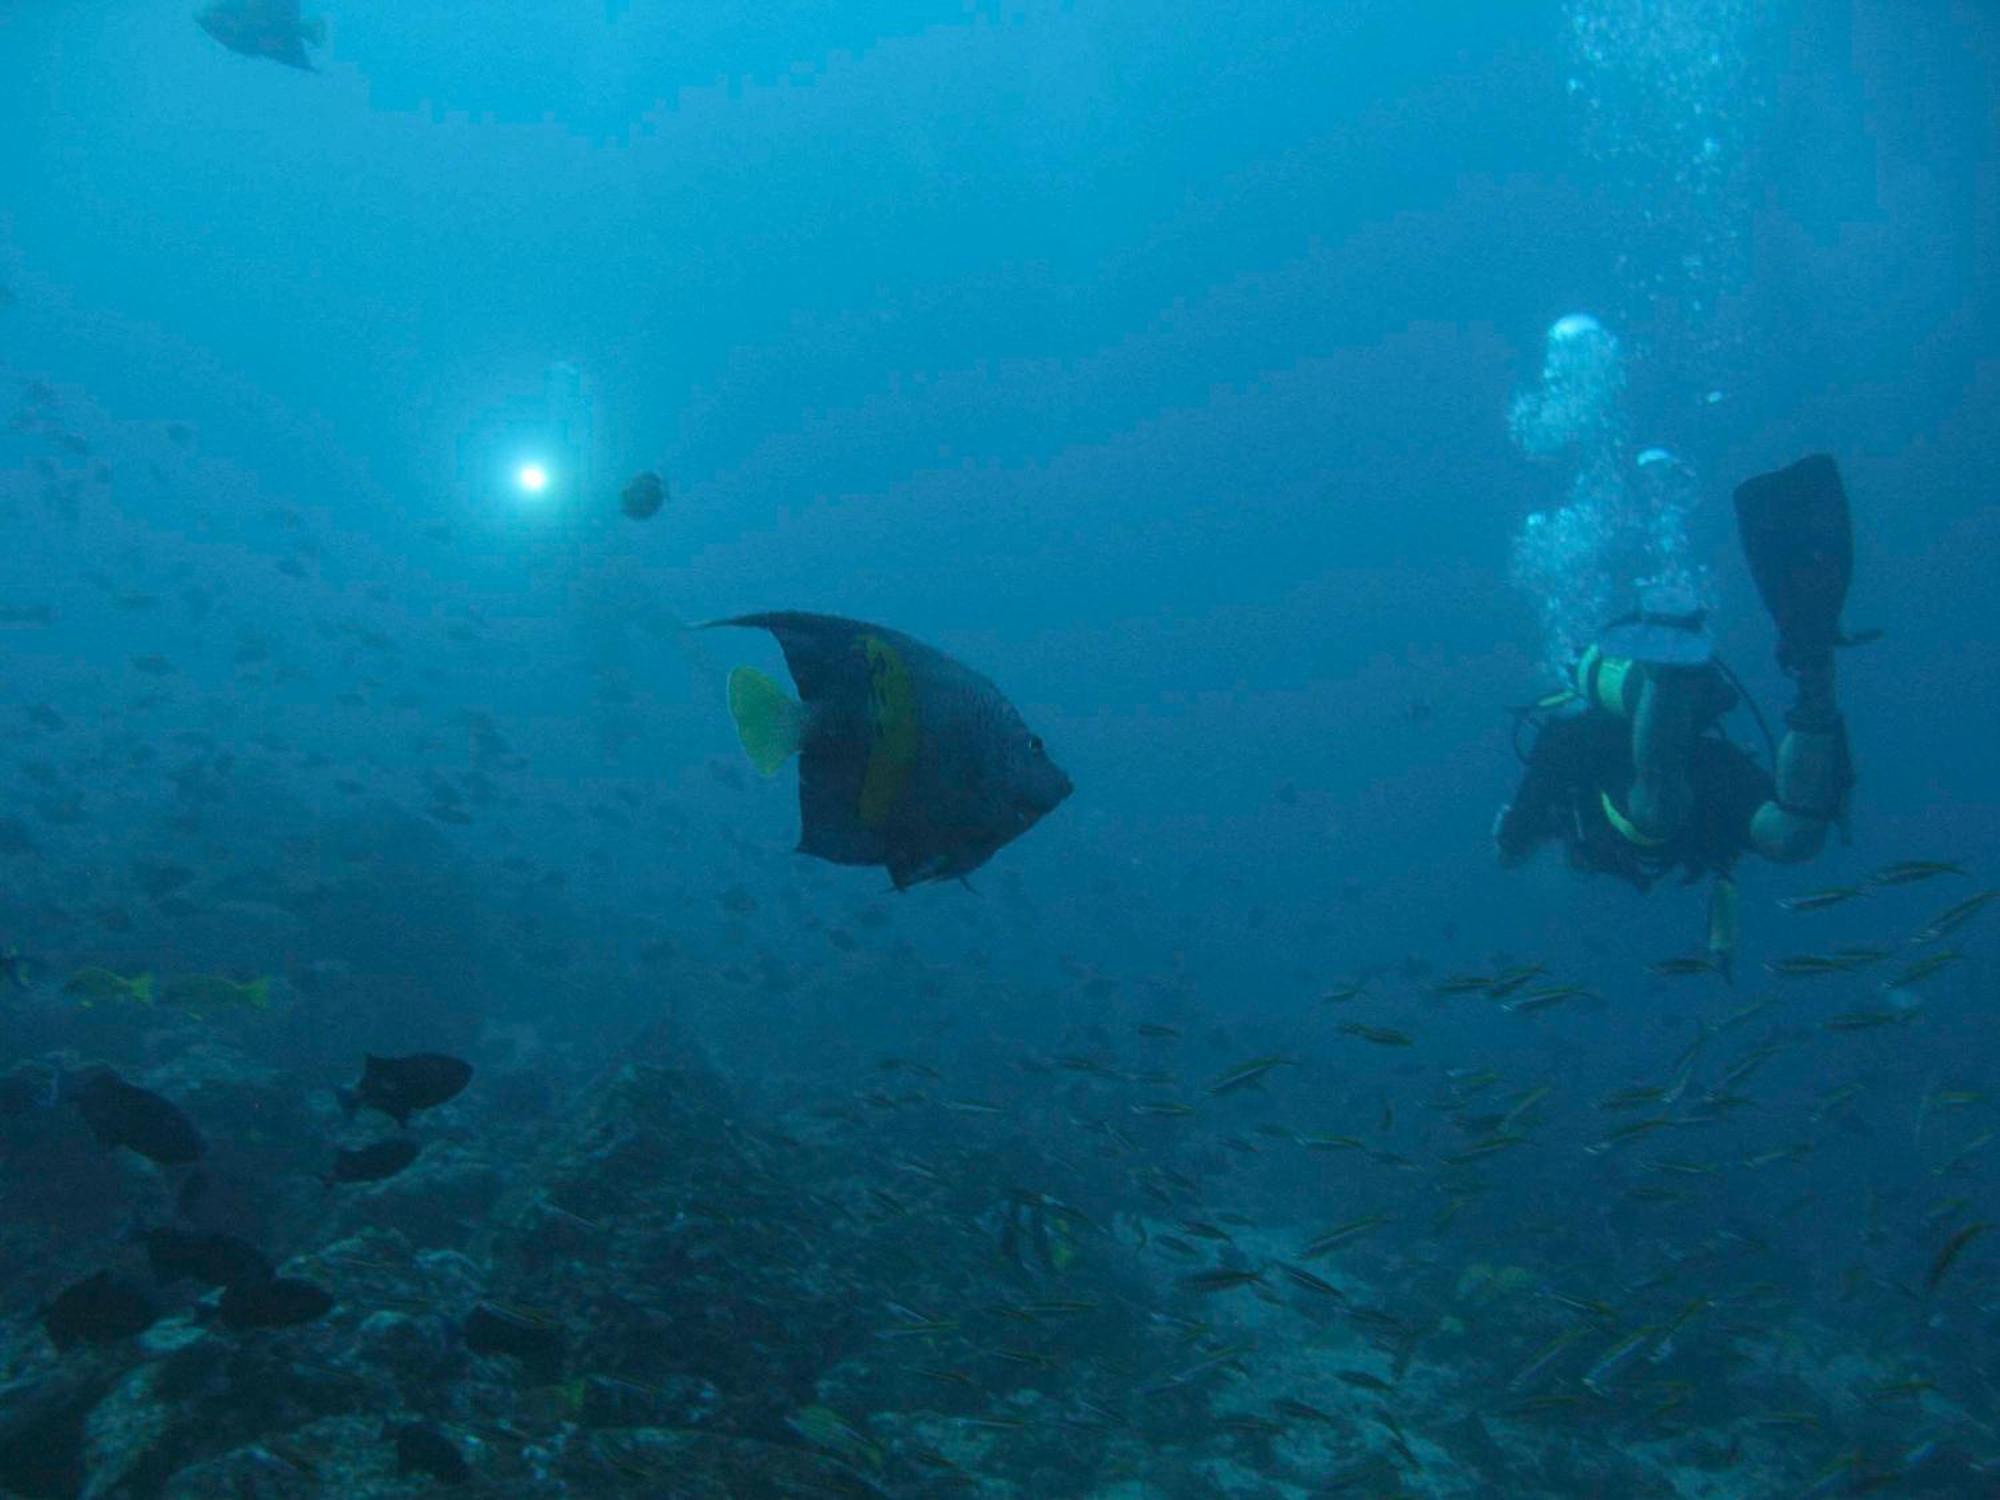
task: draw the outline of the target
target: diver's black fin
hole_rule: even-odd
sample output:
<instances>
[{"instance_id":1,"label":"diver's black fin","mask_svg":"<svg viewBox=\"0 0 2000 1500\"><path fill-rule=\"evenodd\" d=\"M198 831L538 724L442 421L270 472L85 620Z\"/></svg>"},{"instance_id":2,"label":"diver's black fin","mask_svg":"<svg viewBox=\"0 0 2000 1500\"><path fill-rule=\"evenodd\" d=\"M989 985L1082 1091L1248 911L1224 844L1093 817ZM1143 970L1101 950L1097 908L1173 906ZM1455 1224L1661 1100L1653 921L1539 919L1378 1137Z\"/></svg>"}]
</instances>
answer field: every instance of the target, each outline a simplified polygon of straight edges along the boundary
<instances>
[{"instance_id":1,"label":"diver's black fin","mask_svg":"<svg viewBox=\"0 0 2000 1500\"><path fill-rule=\"evenodd\" d=\"M1734 497L1741 543L1757 588L1779 632L1779 665L1793 672L1821 663L1843 639L1840 618L1852 576L1853 546L1849 505L1834 459L1817 453L1778 471L1754 477L1737 486Z\"/></svg>"}]
</instances>

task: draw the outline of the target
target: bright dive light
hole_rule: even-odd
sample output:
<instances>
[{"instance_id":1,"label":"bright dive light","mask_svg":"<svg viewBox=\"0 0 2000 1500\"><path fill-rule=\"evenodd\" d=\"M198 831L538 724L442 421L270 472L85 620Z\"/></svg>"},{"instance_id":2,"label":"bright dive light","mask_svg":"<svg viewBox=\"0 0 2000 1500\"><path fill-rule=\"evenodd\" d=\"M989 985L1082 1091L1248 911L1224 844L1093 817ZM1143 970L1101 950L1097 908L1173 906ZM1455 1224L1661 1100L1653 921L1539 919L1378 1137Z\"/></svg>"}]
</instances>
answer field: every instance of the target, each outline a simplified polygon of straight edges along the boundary
<instances>
[{"instance_id":1,"label":"bright dive light","mask_svg":"<svg viewBox=\"0 0 2000 1500\"><path fill-rule=\"evenodd\" d=\"M517 471L516 480L521 489L529 494L540 494L547 488L549 477L548 472L543 465L536 463L529 463L524 465Z\"/></svg>"}]
</instances>

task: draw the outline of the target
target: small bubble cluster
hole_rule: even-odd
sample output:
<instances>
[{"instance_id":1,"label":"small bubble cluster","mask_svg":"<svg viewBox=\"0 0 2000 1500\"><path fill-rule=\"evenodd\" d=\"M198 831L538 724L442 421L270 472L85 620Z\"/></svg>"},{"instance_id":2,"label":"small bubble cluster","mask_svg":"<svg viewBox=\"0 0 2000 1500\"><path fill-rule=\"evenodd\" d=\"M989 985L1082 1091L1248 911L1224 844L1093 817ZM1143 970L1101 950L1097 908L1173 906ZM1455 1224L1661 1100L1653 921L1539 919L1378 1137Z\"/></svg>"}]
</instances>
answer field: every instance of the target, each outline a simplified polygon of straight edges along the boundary
<instances>
[{"instance_id":1,"label":"small bubble cluster","mask_svg":"<svg viewBox=\"0 0 2000 1500\"><path fill-rule=\"evenodd\" d=\"M1673 583L1706 602L1709 580L1690 558L1689 518L1700 497L1699 479L1689 465L1665 449L1650 446L1628 461L1623 404L1624 364L1619 342L1594 317L1578 313L1559 319L1548 331L1541 377L1535 387L1516 396L1509 410L1510 432L1524 454L1574 465L1562 504L1529 515L1513 547L1510 577L1537 610L1543 664L1557 679L1566 678L1573 663L1610 617L1629 605L1639 588L1652 583Z\"/></svg>"}]
</instances>

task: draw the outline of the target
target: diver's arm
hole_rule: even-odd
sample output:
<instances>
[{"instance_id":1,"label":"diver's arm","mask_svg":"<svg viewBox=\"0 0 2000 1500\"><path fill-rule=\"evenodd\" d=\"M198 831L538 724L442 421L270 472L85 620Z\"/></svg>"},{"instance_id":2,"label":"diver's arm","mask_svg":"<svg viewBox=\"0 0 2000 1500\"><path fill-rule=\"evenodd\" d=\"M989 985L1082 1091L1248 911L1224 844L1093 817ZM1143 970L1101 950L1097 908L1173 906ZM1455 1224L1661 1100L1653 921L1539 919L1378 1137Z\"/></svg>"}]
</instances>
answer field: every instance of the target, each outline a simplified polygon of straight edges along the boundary
<instances>
[{"instance_id":1,"label":"diver's arm","mask_svg":"<svg viewBox=\"0 0 2000 1500\"><path fill-rule=\"evenodd\" d=\"M1563 725L1546 727L1538 737L1513 798L1499 809L1492 826L1492 836L1499 863L1510 868L1524 862L1541 843L1558 834L1560 810L1571 778L1568 762L1573 758L1565 753Z\"/></svg>"},{"instance_id":2,"label":"diver's arm","mask_svg":"<svg viewBox=\"0 0 2000 1500\"><path fill-rule=\"evenodd\" d=\"M1823 845L1828 825L1841 814L1851 776L1845 726L1836 701L1832 653L1829 648L1821 659L1799 664L1794 671L1798 695L1786 717L1787 731L1777 750L1776 797L1758 808L1750 823L1750 842L1757 852L1774 862L1795 863L1815 858Z\"/></svg>"},{"instance_id":3,"label":"diver's arm","mask_svg":"<svg viewBox=\"0 0 2000 1500\"><path fill-rule=\"evenodd\" d=\"M1502 803L1496 813L1490 830L1497 860L1503 868L1512 868L1524 862L1540 840L1517 821L1516 803Z\"/></svg>"}]
</instances>

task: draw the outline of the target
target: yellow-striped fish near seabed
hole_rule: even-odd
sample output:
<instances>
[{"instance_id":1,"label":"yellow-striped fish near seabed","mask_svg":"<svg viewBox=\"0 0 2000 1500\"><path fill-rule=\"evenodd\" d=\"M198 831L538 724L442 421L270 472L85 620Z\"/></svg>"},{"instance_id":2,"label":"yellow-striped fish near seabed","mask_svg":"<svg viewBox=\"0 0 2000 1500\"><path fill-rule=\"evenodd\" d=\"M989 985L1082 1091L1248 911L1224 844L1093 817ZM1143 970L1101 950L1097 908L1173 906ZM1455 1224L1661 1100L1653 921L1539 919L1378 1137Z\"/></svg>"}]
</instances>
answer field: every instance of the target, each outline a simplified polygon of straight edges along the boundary
<instances>
[{"instance_id":1,"label":"yellow-striped fish near seabed","mask_svg":"<svg viewBox=\"0 0 2000 1500\"><path fill-rule=\"evenodd\" d=\"M80 1008L90 1008L101 1001L116 1000L151 1006L155 999L155 983L152 973L142 973L128 977L102 967L90 966L75 971L63 985L63 993L77 1001Z\"/></svg>"}]
</instances>

